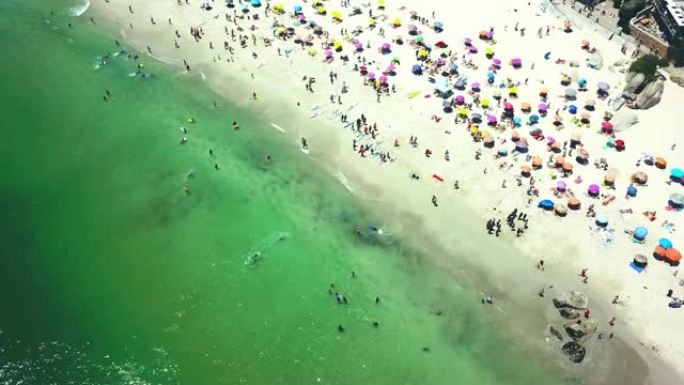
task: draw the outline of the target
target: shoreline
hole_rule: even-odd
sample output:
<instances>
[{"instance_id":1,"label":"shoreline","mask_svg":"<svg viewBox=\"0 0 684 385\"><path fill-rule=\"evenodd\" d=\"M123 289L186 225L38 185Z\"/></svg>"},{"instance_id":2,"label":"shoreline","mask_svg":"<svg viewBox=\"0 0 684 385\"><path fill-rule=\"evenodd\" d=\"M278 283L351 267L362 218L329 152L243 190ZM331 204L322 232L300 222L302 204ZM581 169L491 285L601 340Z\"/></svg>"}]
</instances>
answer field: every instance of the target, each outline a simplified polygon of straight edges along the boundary
<instances>
[{"instance_id":1,"label":"shoreline","mask_svg":"<svg viewBox=\"0 0 684 385\"><path fill-rule=\"evenodd\" d=\"M418 185L410 185L407 176L410 167L401 168L396 165L400 162L403 165L423 162L420 160L420 154L406 154L402 153L399 157L399 161L389 167L382 165L373 164L369 166L368 162L353 156L347 148L348 135L344 132L338 131L339 127L335 128L335 124L329 124L326 121L323 125L332 130L336 130L333 136L329 135L321 130L315 131L307 131L306 136L311 143L315 143L312 147L312 151L310 155L318 160L324 161L328 168L335 175L341 171L349 183L343 185L348 189L352 189L362 203L376 210L384 208L388 211L393 211L404 203L403 209L406 213L399 214L395 213L398 216L414 216L411 221L405 220L405 224L420 218L421 213L431 209L429 202L425 197L432 192L440 192L444 193L448 186L437 186L429 185L429 182ZM444 198L440 199L440 207L447 207L447 210L451 212L458 211L471 212L467 215L473 218L485 218L490 214L489 210L475 213L469 208L473 206L490 207L491 200L486 199L475 191L467 191L471 188L467 187L480 178L472 174L470 180L466 179L464 185L457 198ZM527 234L521 240L511 239L507 237L497 242L497 249L505 249L503 242L511 242L520 250L522 254L535 255L540 253L537 249L545 245L522 245L524 239L534 237L542 234L536 233L535 228L545 227L543 222L542 225L534 224L531 228L532 234ZM440 229L448 228L451 223L451 219L449 215L428 216L424 215L421 219L425 227L424 233L431 234L438 234ZM224 73L219 74L220 70L211 71L210 64L207 59L207 84L220 94L225 95L227 90L216 84L220 81L229 79L233 80L241 78L237 75ZM592 300L596 297L600 297L602 303L608 303L612 297L616 284L612 281L616 278L606 277L606 282L592 283L590 290L603 293L591 296ZM306 116L298 116L294 117L293 121L289 124L272 119L273 123L284 126L284 130L289 133L295 142L304 130L304 122L314 123L312 120L306 120ZM274 117L283 113L283 101L286 100L282 95L278 95L267 102L262 103L269 103L264 115ZM513 279L513 277L505 277L505 273L510 273L506 267L482 264L475 264L478 268L497 276L497 278L504 278ZM445 249L449 249L449 247L470 240L462 237L450 236L442 234L437 241ZM395 183L402 178L408 182L398 182L398 185L411 186L401 193L409 194L398 197L389 190L394 190L391 188L383 188L383 184ZM531 265L524 267L518 265L521 260L514 260L512 264L517 266L513 269L517 269L516 274L526 275L530 275L529 271L533 271L532 274L536 273L533 269L534 259L524 260ZM259 90L259 95L265 95L264 91L260 91L261 88L265 89L272 85L273 78L267 79L258 84L260 79L256 81L253 87L240 87L246 91L250 89ZM136 45L136 37L131 37L125 41L143 52L145 49L141 42L142 37L138 37ZM478 243L488 238L480 239L470 239L471 243L466 246L471 250L475 250L479 247ZM251 104L248 99L249 92L240 93L245 95L244 99L232 95L235 101L242 99L241 104L246 105ZM501 202L500 206L513 205L517 207L521 202L517 201L513 198L508 198L507 202ZM361 100L360 103L370 103L373 99L368 95L359 95L357 100ZM560 258L561 251L557 251L558 256L554 259L548 259L554 268L559 266L559 264L554 265ZM370 204L366 199L372 199L377 200L378 197L385 202L379 205ZM415 116L401 116L417 124L426 124L419 121ZM465 153L473 148L467 145L470 143L464 143L460 146L460 150ZM570 268L563 267L559 270L558 275L567 276ZM650 358L636 347L634 340L630 345L645 358ZM490 191L496 191L495 183L490 182L488 187L483 190ZM468 207L465 206L466 201L475 202L480 204L473 204ZM312 100L302 102L303 106L311 105ZM446 259L438 262L446 264L453 261ZM246 65L242 65L242 72L248 73ZM412 231L399 229L398 232L403 233L409 233ZM533 296L533 288L529 288L528 295ZM144 39L153 39L156 37L144 35ZM93 8L101 7L104 5L94 3ZM371 116L371 120L386 121ZM464 161L460 163L465 167L470 163ZM324 149L325 154L319 152L319 148ZM384 107L388 102L383 102L380 107ZM592 310L601 311L592 305ZM462 139L457 132L456 139ZM533 211L535 209L531 207L525 210ZM546 218L549 225L554 223ZM293 81L289 83L293 86L297 84ZM575 223L579 223L579 219L577 215ZM380 173L388 174L380 177ZM603 305L607 310L610 306ZM243 85L249 82L241 81ZM385 115L391 115L388 110ZM325 77L321 77L323 82L325 81ZM219 79L212 83L212 79ZM522 297L521 292L516 295ZM320 119L315 119L318 124ZM480 226L480 222L474 226ZM385 118L388 122L392 120ZM405 157L409 162L404 161ZM95 12L92 8L90 12ZM400 105L404 107L406 103ZM478 228L478 234L481 228ZM430 243L430 241L424 240L426 242ZM656 357L650 357L652 360ZM342 167L347 169L341 170ZM193 69L193 73L197 70ZM595 270L592 266L591 270ZM484 288L490 290L492 288ZM408 125L411 123L404 123Z\"/></svg>"}]
</instances>

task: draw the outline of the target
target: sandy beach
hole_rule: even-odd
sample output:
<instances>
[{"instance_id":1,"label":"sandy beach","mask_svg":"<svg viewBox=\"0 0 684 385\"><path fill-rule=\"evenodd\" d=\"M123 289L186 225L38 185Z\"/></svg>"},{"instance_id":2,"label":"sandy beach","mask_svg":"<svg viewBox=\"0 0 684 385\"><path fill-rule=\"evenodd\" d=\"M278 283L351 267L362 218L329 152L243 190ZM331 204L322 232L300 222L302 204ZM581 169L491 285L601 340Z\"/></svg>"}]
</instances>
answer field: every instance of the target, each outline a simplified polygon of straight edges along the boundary
<instances>
[{"instance_id":1,"label":"sandy beach","mask_svg":"<svg viewBox=\"0 0 684 385\"><path fill-rule=\"evenodd\" d=\"M683 213L672 201L673 194L684 194L684 182L671 176L684 166L684 145L675 113L684 103L684 89L667 80L662 101L650 110L633 110L619 102L632 52L595 31L568 24L547 1L470 2L346 1L265 1L261 4L188 1L95 0L82 17L110 26L118 41L178 68L178 77L195 77L230 100L261 112L272 124L273 135L287 135L295 150L325 168L364 204L388 220L378 225L383 231L410 237L433 256L433 262L494 296L499 310L492 317L530 319L519 335L561 357L547 325L560 319L550 300L565 290L580 290L590 297L589 312L584 317L598 321L598 332L588 344L588 358L575 368L593 383L676 383L683 375L684 335L677 329L684 319L683 310L667 306L684 293L677 268L652 257L664 237L676 248L684 247L680 226ZM649 259L645 270L631 265L638 253ZM636 352L649 368L625 365ZM232 128L228 117L225 132L238 135L251 127ZM449 252L464 250L469 260L454 260ZM465 264L480 272L464 276ZM469 229L468 233L451 231L456 225ZM597 368L604 369L596 379L590 373ZM598 94L601 82L609 86Z\"/></svg>"}]
</instances>

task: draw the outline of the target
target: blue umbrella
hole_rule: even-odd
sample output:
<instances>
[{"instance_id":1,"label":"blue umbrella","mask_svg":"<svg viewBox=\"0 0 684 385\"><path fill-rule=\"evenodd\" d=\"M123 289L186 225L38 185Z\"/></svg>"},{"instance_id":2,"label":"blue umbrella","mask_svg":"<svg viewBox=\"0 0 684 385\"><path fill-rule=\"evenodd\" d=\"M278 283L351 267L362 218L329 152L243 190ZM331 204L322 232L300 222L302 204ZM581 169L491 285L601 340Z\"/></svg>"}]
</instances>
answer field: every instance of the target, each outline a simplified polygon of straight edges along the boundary
<instances>
[{"instance_id":1,"label":"blue umbrella","mask_svg":"<svg viewBox=\"0 0 684 385\"><path fill-rule=\"evenodd\" d=\"M671 178L677 180L677 181L681 180L684 176L684 170L677 168L673 168L671 171Z\"/></svg>"},{"instance_id":2,"label":"blue umbrella","mask_svg":"<svg viewBox=\"0 0 684 385\"><path fill-rule=\"evenodd\" d=\"M544 55L544 59L547 60L549 60L551 55L551 52L546 52Z\"/></svg>"},{"instance_id":3,"label":"blue umbrella","mask_svg":"<svg viewBox=\"0 0 684 385\"><path fill-rule=\"evenodd\" d=\"M576 114L577 112L577 107L574 105L570 105L568 108L568 112L572 114Z\"/></svg>"},{"instance_id":4,"label":"blue umbrella","mask_svg":"<svg viewBox=\"0 0 684 385\"><path fill-rule=\"evenodd\" d=\"M602 227L606 227L608 223L608 219L607 215L603 214L601 214L597 216L595 222L598 226Z\"/></svg>"},{"instance_id":5,"label":"blue umbrella","mask_svg":"<svg viewBox=\"0 0 684 385\"><path fill-rule=\"evenodd\" d=\"M545 210L549 210L553 209L555 205L554 202L548 199L544 199L546 200L541 200L538 205L538 207L543 209Z\"/></svg>"},{"instance_id":6,"label":"blue umbrella","mask_svg":"<svg viewBox=\"0 0 684 385\"><path fill-rule=\"evenodd\" d=\"M302 11L302 6L300 5L295 5L294 7L294 11L297 13L301 13Z\"/></svg>"},{"instance_id":7,"label":"blue umbrella","mask_svg":"<svg viewBox=\"0 0 684 385\"><path fill-rule=\"evenodd\" d=\"M423 70L421 65L419 64L414 64L412 67L412 73L416 75L421 75Z\"/></svg>"},{"instance_id":8,"label":"blue umbrella","mask_svg":"<svg viewBox=\"0 0 684 385\"><path fill-rule=\"evenodd\" d=\"M251 0L251 5L255 7L257 7L261 6L261 0Z\"/></svg>"},{"instance_id":9,"label":"blue umbrella","mask_svg":"<svg viewBox=\"0 0 684 385\"><path fill-rule=\"evenodd\" d=\"M631 197L635 197L637 194L637 188L633 186L629 186L627 190L627 195Z\"/></svg>"},{"instance_id":10,"label":"blue umbrella","mask_svg":"<svg viewBox=\"0 0 684 385\"><path fill-rule=\"evenodd\" d=\"M644 240L646 237L648 233L648 230L644 227L640 226L635 229L633 234L634 238L640 241Z\"/></svg>"},{"instance_id":11,"label":"blue umbrella","mask_svg":"<svg viewBox=\"0 0 684 385\"><path fill-rule=\"evenodd\" d=\"M534 114L529 117L529 120L532 125L533 124L537 123L539 120L539 116L535 114Z\"/></svg>"},{"instance_id":12,"label":"blue umbrella","mask_svg":"<svg viewBox=\"0 0 684 385\"><path fill-rule=\"evenodd\" d=\"M579 86L583 86L586 85L587 81L586 79L582 78L578 80L578 84Z\"/></svg>"},{"instance_id":13,"label":"blue umbrella","mask_svg":"<svg viewBox=\"0 0 684 385\"><path fill-rule=\"evenodd\" d=\"M522 124L522 120L521 118L516 116L513 121L514 121L514 125L517 127L520 127Z\"/></svg>"},{"instance_id":14,"label":"blue umbrella","mask_svg":"<svg viewBox=\"0 0 684 385\"><path fill-rule=\"evenodd\" d=\"M661 238L659 241L659 246L664 247L662 248L668 249L673 247L673 244L670 239L666 238Z\"/></svg>"},{"instance_id":15,"label":"blue umbrella","mask_svg":"<svg viewBox=\"0 0 684 385\"><path fill-rule=\"evenodd\" d=\"M438 31L442 31L443 29L443 23L438 21L437 20L434 24L434 29Z\"/></svg>"}]
</instances>

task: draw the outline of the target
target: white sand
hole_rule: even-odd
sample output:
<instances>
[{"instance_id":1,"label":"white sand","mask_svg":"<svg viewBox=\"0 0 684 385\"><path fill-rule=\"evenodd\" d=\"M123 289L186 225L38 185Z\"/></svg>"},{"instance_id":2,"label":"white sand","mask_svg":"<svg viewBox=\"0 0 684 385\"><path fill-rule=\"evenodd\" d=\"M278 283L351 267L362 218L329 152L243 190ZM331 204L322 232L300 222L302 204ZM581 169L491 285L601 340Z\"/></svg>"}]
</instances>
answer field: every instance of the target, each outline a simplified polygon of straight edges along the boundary
<instances>
[{"instance_id":1,"label":"white sand","mask_svg":"<svg viewBox=\"0 0 684 385\"><path fill-rule=\"evenodd\" d=\"M445 249L475 252L472 263L485 268L491 281L496 281L514 297L533 294L550 275L570 282L570 286L591 292L593 303L605 304L601 320L603 331L633 335L643 347L639 353L657 355L684 372L680 362L684 357L683 311L668 308L667 289L675 289L675 296L684 296L673 268L652 258L646 272L638 274L628 265L636 253L650 256L660 237L668 236L676 247L684 248L681 232L668 233L661 225L665 220L679 225L684 214L665 210L669 194L684 191L683 185L666 185L671 167L684 167L684 140L676 114L684 105L684 90L668 80L662 103L647 111L635 111L640 122L615 136L628 144L622 153L605 147L607 137L598 133L603 112L611 109L595 96L596 85L600 80L611 84L611 98L620 94L625 75L611 65L627 58L620 53L620 45L588 30L562 31L563 21L541 11L540 2L483 0L474 2L387 0L384 12L372 1L373 15L387 15L377 19L378 29L368 30L368 7L351 0L365 14L349 17L350 8L342 8L338 0L323 2L329 13L325 16L316 15L310 1L301 4L306 15L330 32L330 39L342 41L340 29L364 28L359 40L372 46L359 55L377 63L367 66L379 77L394 56L401 58L397 76L389 77L397 92L377 103L375 93L352 68L357 61L351 43L343 42L343 53L335 53L332 64L323 63L322 39L303 26L294 28L297 36L313 38L316 57L293 42L273 38L272 19L292 27L293 0L284 0L286 14L264 18L265 5L257 10L260 20L239 20L249 43L244 50L223 31L237 26L224 18L235 13L218 0L211 11L200 10L198 0L177 7L176 1L97 0L88 11L117 24L126 42L144 52L149 45L155 58L180 65L185 58L193 68L188 77L201 72L208 85L233 100L260 109L273 124L273 135L290 135L294 149L302 136L307 138L313 156L364 202L403 219L388 224L394 231L414 234ZM427 74L415 77L410 70L416 61L414 47L392 44L392 54L381 55L378 46L399 36L410 42L406 25L418 25L426 41L432 45L441 39L450 45L446 50L434 49L430 56L435 61L440 52L454 51L461 74L482 84L481 96L492 100L491 114L501 115L486 79L489 63L483 50L490 45L478 39L478 32L494 27L496 44L491 46L504 64L496 75L496 85L507 78L521 83L514 111L526 121L529 115L520 113L520 103L529 102L536 111L542 80L549 89L550 113L537 126L563 144L574 133L581 133L583 145L590 155L590 165L582 166L567 157L574 165L574 175L563 179L582 202L582 209L562 218L536 208L538 200L548 198L564 204L566 199L556 199L551 191L561 176L551 177L546 161L549 156L545 141L530 140L530 154L542 156L544 168L532 172L541 195L528 206L528 177L519 188L515 180L526 161L523 154L494 160L498 147L512 148L510 127L502 132L480 125L496 137L496 149L487 149L472 140L464 124L453 124L457 112L443 113L441 98L423 98L434 91ZM589 92L579 93L577 104L581 111L586 98L597 102L589 129L573 126L568 113L561 110L566 128L558 132L552 124L555 109L563 107L561 73L571 74L574 88L579 77L587 79ZM335 112L348 113L350 120L363 113L379 126L378 140L359 139L359 144L373 144L376 151L390 152L393 162L383 163L376 157L361 158L352 148L353 131L341 128ZM530 229L519 239L504 226L501 239L483 235L485 220L495 216L503 220L512 208L523 209L530 217ZM601 184L607 172L616 177L615 190L601 190L616 197L607 207L585 195L590 183ZM590 203L595 203L597 212L608 214L614 240L608 247L603 244L607 231L596 231L596 224L584 214ZM639 187L637 198L624 199L630 176L639 169L649 175L648 187ZM604 68L595 71L584 64L589 54L579 47L584 38L603 55ZM431 19L433 10L446 29L441 35L409 18L409 10ZM465 56L479 68L467 68L462 62L464 37L471 37L480 53ZM635 163L645 153L667 158L667 170ZM645 244L634 243L624 229L632 230L639 224L650 230ZM473 234L454 234L451 228L464 228L461 218L486 218L470 226ZM343 80L351 90L342 96L342 105L329 103L330 94L339 95ZM201 25L205 35L196 43L189 34L190 26ZM315 76L314 93L306 92L302 76ZM330 12L341 9L345 22L332 23ZM513 56L523 58L523 68L515 70L508 63ZM547 272L542 274L532 268L538 259L545 259ZM597 158L607 159L608 172L592 166ZM658 219L650 223L640 212L656 210ZM553 63L559 58L578 61L579 67ZM588 268L589 282L583 285L578 275L582 268ZM411 134L420 137L417 150L407 143ZM537 37L537 30L550 26L550 36ZM394 30L390 24L395 17L401 17L402 26ZM224 40L236 49L233 56L223 49ZM515 22L526 29L525 37L514 31ZM335 71L339 77L331 86L328 71ZM525 125L517 130L529 139L529 127ZM610 316L618 317L614 327L605 326ZM440 201L435 209L429 200L434 193ZM420 174L420 182L409 179L411 171ZM513 164L512 168L498 169L499 162ZM262 37L274 39L270 47L265 47ZM430 177L432 173L445 178L444 184ZM475 162L474 153L481 149L483 158ZM343 64L340 54L350 55L349 63ZM632 208L634 214L620 214L620 209ZM619 293L621 305L609 304ZM454 192L453 180L459 180L461 189ZM550 50L552 60L545 61L542 55ZM406 96L414 90L422 93L411 99ZM429 118L434 114L442 118L439 124ZM441 257L440 262L449 267L449 257ZM450 151L450 162L444 160L444 150ZM251 100L252 91L260 95L257 102ZM428 147L433 153L429 159L423 155ZM177 28L182 36L177 40L173 33ZM676 151L669 150L672 143L679 143ZM380 27L385 30L385 37L377 35ZM252 45L252 32L257 38L257 46ZM132 4L135 14L129 14L128 5ZM573 183L579 174L584 182ZM487 114L475 105L472 110ZM508 188L500 188L505 178ZM392 145L399 138L400 148Z\"/></svg>"}]
</instances>

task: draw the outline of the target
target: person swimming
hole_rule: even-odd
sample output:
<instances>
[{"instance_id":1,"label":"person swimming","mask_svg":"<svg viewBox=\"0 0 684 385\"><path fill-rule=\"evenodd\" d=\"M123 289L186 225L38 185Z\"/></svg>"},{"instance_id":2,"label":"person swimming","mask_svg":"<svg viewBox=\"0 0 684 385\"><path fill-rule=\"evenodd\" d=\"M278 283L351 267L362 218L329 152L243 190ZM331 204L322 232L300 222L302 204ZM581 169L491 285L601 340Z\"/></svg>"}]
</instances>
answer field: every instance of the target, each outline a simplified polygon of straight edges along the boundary
<instances>
[{"instance_id":1,"label":"person swimming","mask_svg":"<svg viewBox=\"0 0 684 385\"><path fill-rule=\"evenodd\" d=\"M233 120L232 126L234 130L239 130L240 126L238 122L234 121Z\"/></svg>"}]
</instances>

